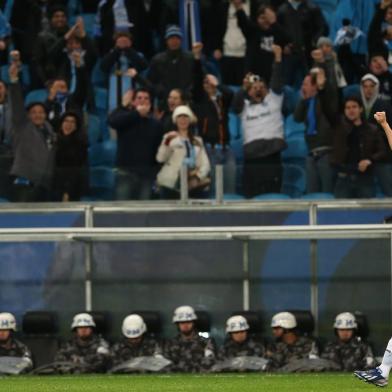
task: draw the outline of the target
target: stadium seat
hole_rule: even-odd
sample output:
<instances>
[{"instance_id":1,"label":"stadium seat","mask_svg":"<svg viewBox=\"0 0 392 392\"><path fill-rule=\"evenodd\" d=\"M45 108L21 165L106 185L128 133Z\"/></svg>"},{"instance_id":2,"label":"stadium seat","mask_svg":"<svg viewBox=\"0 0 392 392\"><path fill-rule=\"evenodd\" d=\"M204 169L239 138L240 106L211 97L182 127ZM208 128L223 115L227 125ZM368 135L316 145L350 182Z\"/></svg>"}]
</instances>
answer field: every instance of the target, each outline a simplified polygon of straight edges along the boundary
<instances>
[{"instance_id":1,"label":"stadium seat","mask_svg":"<svg viewBox=\"0 0 392 392\"><path fill-rule=\"evenodd\" d=\"M300 197L304 194L306 187L306 173L304 169L300 165L284 163L283 166L282 191L282 193L286 194L294 198Z\"/></svg>"},{"instance_id":2,"label":"stadium seat","mask_svg":"<svg viewBox=\"0 0 392 392\"><path fill-rule=\"evenodd\" d=\"M23 335L21 340L31 349L33 357L34 365L36 368L46 364L52 363L55 355L59 347L59 340L57 335L58 331L58 321L56 312L42 311L31 311L24 314L22 324Z\"/></svg>"},{"instance_id":3,"label":"stadium seat","mask_svg":"<svg viewBox=\"0 0 392 392\"><path fill-rule=\"evenodd\" d=\"M117 145L116 141L112 140L106 140L106 141L90 146L88 150L89 162L90 166L112 166L115 164Z\"/></svg>"},{"instance_id":4,"label":"stadium seat","mask_svg":"<svg viewBox=\"0 0 392 392\"><path fill-rule=\"evenodd\" d=\"M101 335L105 337L109 336L111 332L112 319L110 313L106 311L89 311L91 312L86 312L88 313L92 316L96 325L96 332Z\"/></svg>"},{"instance_id":5,"label":"stadium seat","mask_svg":"<svg viewBox=\"0 0 392 392\"><path fill-rule=\"evenodd\" d=\"M115 173L114 169L109 167L103 166L97 166L91 168L89 173L90 189L90 193L89 197L83 199L86 200L91 200L95 201L102 200L113 200L114 195L115 179Z\"/></svg>"},{"instance_id":6,"label":"stadium seat","mask_svg":"<svg viewBox=\"0 0 392 392\"><path fill-rule=\"evenodd\" d=\"M328 200L333 199L335 198L333 194L331 193L315 192L317 193L312 193L306 194L301 196L301 199L308 200Z\"/></svg>"},{"instance_id":7,"label":"stadium seat","mask_svg":"<svg viewBox=\"0 0 392 392\"><path fill-rule=\"evenodd\" d=\"M304 137L294 137L287 140L286 139L287 144L287 148L282 152L282 156L283 160L289 159L296 158L304 159L307 156L308 152L307 146Z\"/></svg>"},{"instance_id":8,"label":"stadium seat","mask_svg":"<svg viewBox=\"0 0 392 392\"><path fill-rule=\"evenodd\" d=\"M101 137L102 136L100 126L100 120L99 116L91 114L89 114L88 117L88 127L87 125L88 133L88 141L90 146L94 144L97 144Z\"/></svg>"},{"instance_id":9,"label":"stadium seat","mask_svg":"<svg viewBox=\"0 0 392 392\"><path fill-rule=\"evenodd\" d=\"M93 85L93 86L100 87L104 88L106 86L107 82L107 78L105 74L101 69L101 61L99 58L93 68L91 76L91 81Z\"/></svg>"},{"instance_id":10,"label":"stadium seat","mask_svg":"<svg viewBox=\"0 0 392 392\"><path fill-rule=\"evenodd\" d=\"M357 84L351 84L353 85L349 85L343 88L342 95L343 93L343 98L347 98L352 96L356 96L360 97L360 86Z\"/></svg>"},{"instance_id":11,"label":"stadium seat","mask_svg":"<svg viewBox=\"0 0 392 392\"><path fill-rule=\"evenodd\" d=\"M95 103L98 110L101 110L106 111L108 108L108 90L105 88L99 87L95 87L94 90Z\"/></svg>"},{"instance_id":12,"label":"stadium seat","mask_svg":"<svg viewBox=\"0 0 392 392\"><path fill-rule=\"evenodd\" d=\"M314 329L315 325L314 318L311 312L310 311L302 310L289 310L287 311L291 313L295 316L297 323L297 329L302 336L312 336Z\"/></svg>"},{"instance_id":13,"label":"stadium seat","mask_svg":"<svg viewBox=\"0 0 392 392\"><path fill-rule=\"evenodd\" d=\"M196 322L195 322L197 330L202 333L210 332L211 328L211 318L209 313L205 311L195 311L197 318Z\"/></svg>"},{"instance_id":14,"label":"stadium seat","mask_svg":"<svg viewBox=\"0 0 392 392\"><path fill-rule=\"evenodd\" d=\"M292 88L294 87L288 86L284 86L284 96L282 112L283 112L285 116L287 116L291 115L294 111L296 106L299 99L299 90Z\"/></svg>"},{"instance_id":15,"label":"stadium seat","mask_svg":"<svg viewBox=\"0 0 392 392\"><path fill-rule=\"evenodd\" d=\"M285 139L287 140L298 137L304 138L305 134L305 124L303 123L296 122L293 117L293 115L290 115L286 118L285 123L284 129L285 135Z\"/></svg>"},{"instance_id":16,"label":"stadium seat","mask_svg":"<svg viewBox=\"0 0 392 392\"><path fill-rule=\"evenodd\" d=\"M237 194L224 194L223 198L225 201L236 200L245 200L245 197L241 195Z\"/></svg>"},{"instance_id":17,"label":"stadium seat","mask_svg":"<svg viewBox=\"0 0 392 392\"><path fill-rule=\"evenodd\" d=\"M82 17L83 19L85 30L88 36L93 37L94 35L95 26L96 20L96 14L92 13L93 14L86 13L82 13L82 14L75 16L71 16L70 19L70 23L71 25L75 24L77 16L78 17Z\"/></svg>"},{"instance_id":18,"label":"stadium seat","mask_svg":"<svg viewBox=\"0 0 392 392\"><path fill-rule=\"evenodd\" d=\"M37 89L29 92L25 98L25 105L28 105L33 102L45 102L48 96L48 93L46 89Z\"/></svg>"},{"instance_id":19,"label":"stadium seat","mask_svg":"<svg viewBox=\"0 0 392 392\"><path fill-rule=\"evenodd\" d=\"M163 323L162 318L160 313L156 311L133 311L128 314L136 314L140 315L143 319L146 325L147 329L147 333L151 334L155 336L161 334L163 329Z\"/></svg>"},{"instance_id":20,"label":"stadium seat","mask_svg":"<svg viewBox=\"0 0 392 392\"><path fill-rule=\"evenodd\" d=\"M355 310L354 315L355 317L357 322L358 328L357 332L360 337L364 340L367 340L370 330L369 332L369 327L367 318L362 312L356 311Z\"/></svg>"},{"instance_id":21,"label":"stadium seat","mask_svg":"<svg viewBox=\"0 0 392 392\"><path fill-rule=\"evenodd\" d=\"M289 195L282 193L264 193L266 194L261 194L253 197L252 200L284 200L291 199Z\"/></svg>"},{"instance_id":22,"label":"stadium seat","mask_svg":"<svg viewBox=\"0 0 392 392\"><path fill-rule=\"evenodd\" d=\"M335 10L338 3L338 0L313 0L314 3L319 6L322 10L327 12L331 12Z\"/></svg>"},{"instance_id":23,"label":"stadium seat","mask_svg":"<svg viewBox=\"0 0 392 392\"><path fill-rule=\"evenodd\" d=\"M23 86L30 86L31 83L30 72L29 66L26 64L22 64L21 73L21 82ZM0 67L0 79L7 83L10 83L9 74L9 65L4 65Z\"/></svg>"}]
</instances>

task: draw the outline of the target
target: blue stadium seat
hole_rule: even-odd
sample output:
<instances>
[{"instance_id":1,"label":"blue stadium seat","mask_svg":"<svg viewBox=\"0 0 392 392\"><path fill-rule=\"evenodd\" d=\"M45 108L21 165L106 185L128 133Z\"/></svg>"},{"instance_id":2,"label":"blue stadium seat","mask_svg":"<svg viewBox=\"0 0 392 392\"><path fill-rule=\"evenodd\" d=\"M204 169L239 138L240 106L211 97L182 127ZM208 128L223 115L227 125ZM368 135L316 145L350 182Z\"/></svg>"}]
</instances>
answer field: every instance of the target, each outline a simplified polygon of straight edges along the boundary
<instances>
[{"instance_id":1,"label":"blue stadium seat","mask_svg":"<svg viewBox=\"0 0 392 392\"><path fill-rule=\"evenodd\" d=\"M117 145L116 141L110 140L105 140L107 141L90 146L88 150L89 162L90 166L114 166L116 157Z\"/></svg>"},{"instance_id":2,"label":"blue stadium seat","mask_svg":"<svg viewBox=\"0 0 392 392\"><path fill-rule=\"evenodd\" d=\"M223 197L225 201L236 200L245 200L245 197L241 195L237 194L224 194L224 197Z\"/></svg>"},{"instance_id":3,"label":"blue stadium seat","mask_svg":"<svg viewBox=\"0 0 392 392\"><path fill-rule=\"evenodd\" d=\"M297 137L293 137L286 140L287 144L287 148L282 152L282 156L283 160L289 159L296 158L304 159L308 154L308 149L305 141L303 136L299 136Z\"/></svg>"},{"instance_id":4,"label":"blue stadium seat","mask_svg":"<svg viewBox=\"0 0 392 392\"><path fill-rule=\"evenodd\" d=\"M93 86L100 87L106 87L107 83L107 77L100 67L101 67L101 59L98 59L92 70L91 79Z\"/></svg>"},{"instance_id":5,"label":"blue stadium seat","mask_svg":"<svg viewBox=\"0 0 392 392\"><path fill-rule=\"evenodd\" d=\"M338 3L338 0L313 0L313 4L314 3L319 6L322 10L327 12L331 12L335 10Z\"/></svg>"},{"instance_id":6,"label":"blue stadium seat","mask_svg":"<svg viewBox=\"0 0 392 392\"><path fill-rule=\"evenodd\" d=\"M31 84L30 71L29 66L26 64L22 64L21 75L21 82L23 86L28 86ZM9 76L9 65L4 65L0 67L0 79L7 83L11 82L10 81Z\"/></svg>"},{"instance_id":7,"label":"blue stadium seat","mask_svg":"<svg viewBox=\"0 0 392 392\"><path fill-rule=\"evenodd\" d=\"M286 118L285 123L284 132L285 130L285 140L298 137L304 138L305 130L305 124L303 123L296 122L293 117L293 115L291 115Z\"/></svg>"},{"instance_id":8,"label":"blue stadium seat","mask_svg":"<svg viewBox=\"0 0 392 392\"><path fill-rule=\"evenodd\" d=\"M109 167L103 166L99 166L90 168L89 178L90 184L90 198L86 199L99 200L113 200L114 195L115 179L115 169Z\"/></svg>"},{"instance_id":9,"label":"blue stadium seat","mask_svg":"<svg viewBox=\"0 0 392 392\"><path fill-rule=\"evenodd\" d=\"M88 133L88 139L89 145L92 145L98 143L102 136L101 131L100 124L100 120L99 116L91 114L89 114L88 117L88 127L87 125Z\"/></svg>"},{"instance_id":10,"label":"blue stadium seat","mask_svg":"<svg viewBox=\"0 0 392 392\"><path fill-rule=\"evenodd\" d=\"M28 105L33 102L45 102L46 98L47 100L48 93L46 89L36 89L38 90L33 90L29 92L25 98L25 105Z\"/></svg>"},{"instance_id":11,"label":"blue stadium seat","mask_svg":"<svg viewBox=\"0 0 392 392\"><path fill-rule=\"evenodd\" d=\"M96 16L93 12L92 14L86 13L82 13L82 14L75 16L75 15L70 17L70 23L72 26L75 22L77 17L82 17L84 22L85 30L88 36L93 37L94 35L95 26L96 20Z\"/></svg>"},{"instance_id":12,"label":"blue stadium seat","mask_svg":"<svg viewBox=\"0 0 392 392\"><path fill-rule=\"evenodd\" d=\"M108 108L108 90L104 88L100 87L95 87L94 89L95 103L98 110L106 111Z\"/></svg>"},{"instance_id":13,"label":"blue stadium seat","mask_svg":"<svg viewBox=\"0 0 392 392\"><path fill-rule=\"evenodd\" d=\"M253 197L252 200L285 200L290 199L292 198L288 195L283 193L268 193L259 195Z\"/></svg>"},{"instance_id":14,"label":"blue stadium seat","mask_svg":"<svg viewBox=\"0 0 392 392\"><path fill-rule=\"evenodd\" d=\"M356 96L360 97L360 88L359 84L353 84L345 87L344 87L342 92L343 94L343 98L347 98L352 96Z\"/></svg>"},{"instance_id":15,"label":"blue stadium seat","mask_svg":"<svg viewBox=\"0 0 392 392\"><path fill-rule=\"evenodd\" d=\"M282 111L286 117L287 116L288 116L294 112L296 106L299 99L300 93L299 95L299 90L292 88L294 87L288 86L284 86L284 98Z\"/></svg>"},{"instance_id":16,"label":"blue stadium seat","mask_svg":"<svg viewBox=\"0 0 392 392\"><path fill-rule=\"evenodd\" d=\"M301 166L293 164L288 164L284 163L283 166L282 191L282 193L286 194L294 198L300 197L304 194L306 187L306 172Z\"/></svg>"},{"instance_id":17,"label":"blue stadium seat","mask_svg":"<svg viewBox=\"0 0 392 392\"><path fill-rule=\"evenodd\" d=\"M331 193L327 193L319 192L317 193L312 193L306 194L301 196L301 199L308 200L326 200L335 199L334 195Z\"/></svg>"}]
</instances>

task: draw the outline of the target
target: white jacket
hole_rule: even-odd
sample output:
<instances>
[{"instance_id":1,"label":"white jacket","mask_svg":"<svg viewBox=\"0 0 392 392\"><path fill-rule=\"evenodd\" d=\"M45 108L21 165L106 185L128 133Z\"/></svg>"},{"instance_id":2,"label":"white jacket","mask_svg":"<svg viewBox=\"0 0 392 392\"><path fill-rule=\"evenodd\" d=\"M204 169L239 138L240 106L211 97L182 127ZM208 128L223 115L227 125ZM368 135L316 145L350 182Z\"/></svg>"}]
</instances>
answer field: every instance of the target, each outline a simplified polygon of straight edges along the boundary
<instances>
[{"instance_id":1,"label":"white jacket","mask_svg":"<svg viewBox=\"0 0 392 392\"><path fill-rule=\"evenodd\" d=\"M172 189L174 189L179 178L182 164L186 155L186 148L182 140L179 136L175 137L166 146L166 140L169 134L165 134L156 156L157 161L164 164L157 176L157 182L159 186L163 186ZM195 137L198 143L193 147L195 148L196 164L195 170L197 171L197 177L202 180L208 177L210 170L210 163L204 146L201 138Z\"/></svg>"}]
</instances>

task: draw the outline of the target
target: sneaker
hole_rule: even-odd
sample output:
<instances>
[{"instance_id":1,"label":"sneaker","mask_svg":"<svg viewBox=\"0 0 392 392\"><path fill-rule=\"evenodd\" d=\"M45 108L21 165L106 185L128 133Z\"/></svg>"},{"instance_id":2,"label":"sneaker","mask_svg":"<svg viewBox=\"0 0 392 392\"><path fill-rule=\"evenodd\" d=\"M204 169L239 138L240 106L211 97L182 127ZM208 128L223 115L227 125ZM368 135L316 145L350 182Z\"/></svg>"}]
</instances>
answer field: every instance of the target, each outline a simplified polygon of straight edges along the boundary
<instances>
[{"instance_id":1,"label":"sneaker","mask_svg":"<svg viewBox=\"0 0 392 392\"><path fill-rule=\"evenodd\" d=\"M380 387L384 387L388 385L388 379L387 379L383 377L379 368L375 368L367 371L354 371L354 375L358 378L364 381L375 385Z\"/></svg>"}]
</instances>

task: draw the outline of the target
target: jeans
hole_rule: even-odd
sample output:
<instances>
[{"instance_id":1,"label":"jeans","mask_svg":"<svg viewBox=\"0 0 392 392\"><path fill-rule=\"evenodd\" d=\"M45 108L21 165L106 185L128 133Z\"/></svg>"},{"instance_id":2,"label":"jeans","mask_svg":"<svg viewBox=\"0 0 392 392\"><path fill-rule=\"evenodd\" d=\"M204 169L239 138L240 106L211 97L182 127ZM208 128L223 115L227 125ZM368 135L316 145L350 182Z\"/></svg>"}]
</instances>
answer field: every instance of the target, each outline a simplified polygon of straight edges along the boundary
<instances>
[{"instance_id":1,"label":"jeans","mask_svg":"<svg viewBox=\"0 0 392 392\"><path fill-rule=\"evenodd\" d=\"M335 198L373 198L375 195L374 179L372 174L363 174L362 173L354 174L338 173L335 188Z\"/></svg>"},{"instance_id":2,"label":"jeans","mask_svg":"<svg viewBox=\"0 0 392 392\"><path fill-rule=\"evenodd\" d=\"M116 175L116 179L115 196L116 200L147 200L151 199L152 193L152 189L154 178L149 174L143 174L136 171L132 171L132 169L118 169Z\"/></svg>"},{"instance_id":3,"label":"jeans","mask_svg":"<svg viewBox=\"0 0 392 392\"><path fill-rule=\"evenodd\" d=\"M319 156L308 156L306 160L307 193L316 193L318 192L333 193L334 185L334 171L330 163L329 152Z\"/></svg>"},{"instance_id":4,"label":"jeans","mask_svg":"<svg viewBox=\"0 0 392 392\"><path fill-rule=\"evenodd\" d=\"M385 196L390 197L392 196L392 164L384 163L375 163L374 166L374 174L380 186L382 191Z\"/></svg>"},{"instance_id":5,"label":"jeans","mask_svg":"<svg viewBox=\"0 0 392 392\"><path fill-rule=\"evenodd\" d=\"M217 145L218 147L213 148L210 144L206 144L206 148L208 156L210 161L211 167L211 189L214 194L215 192L215 165L223 165L223 177L224 193L236 193L236 174L237 170L236 159L234 154L232 150L228 147L224 149L219 145Z\"/></svg>"}]
</instances>

